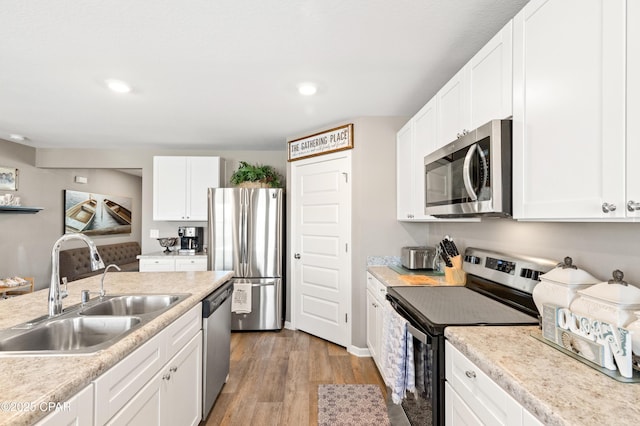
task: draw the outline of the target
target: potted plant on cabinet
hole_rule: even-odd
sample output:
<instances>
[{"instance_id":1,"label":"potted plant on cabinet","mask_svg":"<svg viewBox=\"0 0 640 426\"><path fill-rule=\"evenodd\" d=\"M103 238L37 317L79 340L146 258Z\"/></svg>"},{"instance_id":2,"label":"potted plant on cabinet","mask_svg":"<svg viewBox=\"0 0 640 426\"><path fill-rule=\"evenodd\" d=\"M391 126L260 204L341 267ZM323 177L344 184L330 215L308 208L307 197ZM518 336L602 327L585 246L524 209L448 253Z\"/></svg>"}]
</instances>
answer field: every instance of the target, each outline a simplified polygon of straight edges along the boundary
<instances>
[{"instance_id":1,"label":"potted plant on cabinet","mask_svg":"<svg viewBox=\"0 0 640 426\"><path fill-rule=\"evenodd\" d=\"M266 165L253 165L241 160L238 169L231 175L231 183L239 187L267 188L268 187L277 188L281 187L280 175L272 166Z\"/></svg>"}]
</instances>

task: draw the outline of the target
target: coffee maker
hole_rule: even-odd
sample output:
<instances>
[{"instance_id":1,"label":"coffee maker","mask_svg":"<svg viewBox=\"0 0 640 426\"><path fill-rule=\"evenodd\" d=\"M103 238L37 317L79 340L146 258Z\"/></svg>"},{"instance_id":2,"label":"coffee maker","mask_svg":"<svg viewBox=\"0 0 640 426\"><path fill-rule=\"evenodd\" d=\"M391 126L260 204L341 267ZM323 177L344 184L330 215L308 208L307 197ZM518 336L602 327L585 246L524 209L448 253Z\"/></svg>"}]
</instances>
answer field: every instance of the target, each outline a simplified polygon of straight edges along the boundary
<instances>
[{"instance_id":1,"label":"coffee maker","mask_svg":"<svg viewBox=\"0 0 640 426\"><path fill-rule=\"evenodd\" d=\"M180 239L180 246L179 253L186 254L194 254L202 251L202 247L204 235L204 227L179 227L178 232Z\"/></svg>"}]
</instances>

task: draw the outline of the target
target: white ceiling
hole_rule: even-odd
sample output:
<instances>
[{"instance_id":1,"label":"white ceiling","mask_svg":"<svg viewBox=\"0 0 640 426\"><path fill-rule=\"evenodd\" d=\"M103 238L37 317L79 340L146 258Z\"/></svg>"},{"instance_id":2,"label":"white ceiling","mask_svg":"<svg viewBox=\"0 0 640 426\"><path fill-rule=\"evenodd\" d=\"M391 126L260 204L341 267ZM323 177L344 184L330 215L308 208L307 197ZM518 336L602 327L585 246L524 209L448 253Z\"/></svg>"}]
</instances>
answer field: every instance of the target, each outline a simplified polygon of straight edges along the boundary
<instances>
[{"instance_id":1,"label":"white ceiling","mask_svg":"<svg viewBox=\"0 0 640 426\"><path fill-rule=\"evenodd\" d=\"M57 0L0 0L0 139L16 133L30 138L24 143L36 147L231 149L285 149L285 138L358 116L411 116L487 41L519 10L528 0ZM106 78L119 78L131 84L134 92L126 95L109 92L103 84ZM303 97L296 92L297 83L311 80L320 86L314 97Z\"/></svg>"}]
</instances>

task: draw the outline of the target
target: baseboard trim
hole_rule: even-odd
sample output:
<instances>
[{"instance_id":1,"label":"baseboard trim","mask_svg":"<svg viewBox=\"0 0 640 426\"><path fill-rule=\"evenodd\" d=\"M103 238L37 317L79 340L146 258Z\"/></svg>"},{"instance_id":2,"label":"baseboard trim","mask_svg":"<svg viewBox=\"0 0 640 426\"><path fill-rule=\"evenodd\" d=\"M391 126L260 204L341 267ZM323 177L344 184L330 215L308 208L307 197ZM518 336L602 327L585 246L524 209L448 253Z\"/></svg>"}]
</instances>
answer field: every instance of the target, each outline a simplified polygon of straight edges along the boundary
<instances>
[{"instance_id":1,"label":"baseboard trim","mask_svg":"<svg viewBox=\"0 0 640 426\"><path fill-rule=\"evenodd\" d=\"M368 348L362 348L352 345L348 347L347 351L351 354L360 357L371 357L371 354Z\"/></svg>"},{"instance_id":2,"label":"baseboard trim","mask_svg":"<svg viewBox=\"0 0 640 426\"><path fill-rule=\"evenodd\" d=\"M284 324L284 328L287 329L292 330L296 330L296 329L292 324L291 322L287 321L285 321Z\"/></svg>"}]
</instances>

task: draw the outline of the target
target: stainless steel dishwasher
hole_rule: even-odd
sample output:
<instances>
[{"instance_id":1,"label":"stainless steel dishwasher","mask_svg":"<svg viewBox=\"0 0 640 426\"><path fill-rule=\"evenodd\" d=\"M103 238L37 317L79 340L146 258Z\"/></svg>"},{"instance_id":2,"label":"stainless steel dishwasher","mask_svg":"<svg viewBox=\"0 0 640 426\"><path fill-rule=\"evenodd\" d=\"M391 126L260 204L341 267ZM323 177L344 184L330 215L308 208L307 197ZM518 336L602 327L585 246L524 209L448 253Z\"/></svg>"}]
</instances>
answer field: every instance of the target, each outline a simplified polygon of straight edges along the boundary
<instances>
[{"instance_id":1,"label":"stainless steel dishwasher","mask_svg":"<svg viewBox=\"0 0 640 426\"><path fill-rule=\"evenodd\" d=\"M231 309L231 296L233 289L232 282L228 281L203 300L203 405L203 421L207 417L229 374L230 360Z\"/></svg>"}]
</instances>

